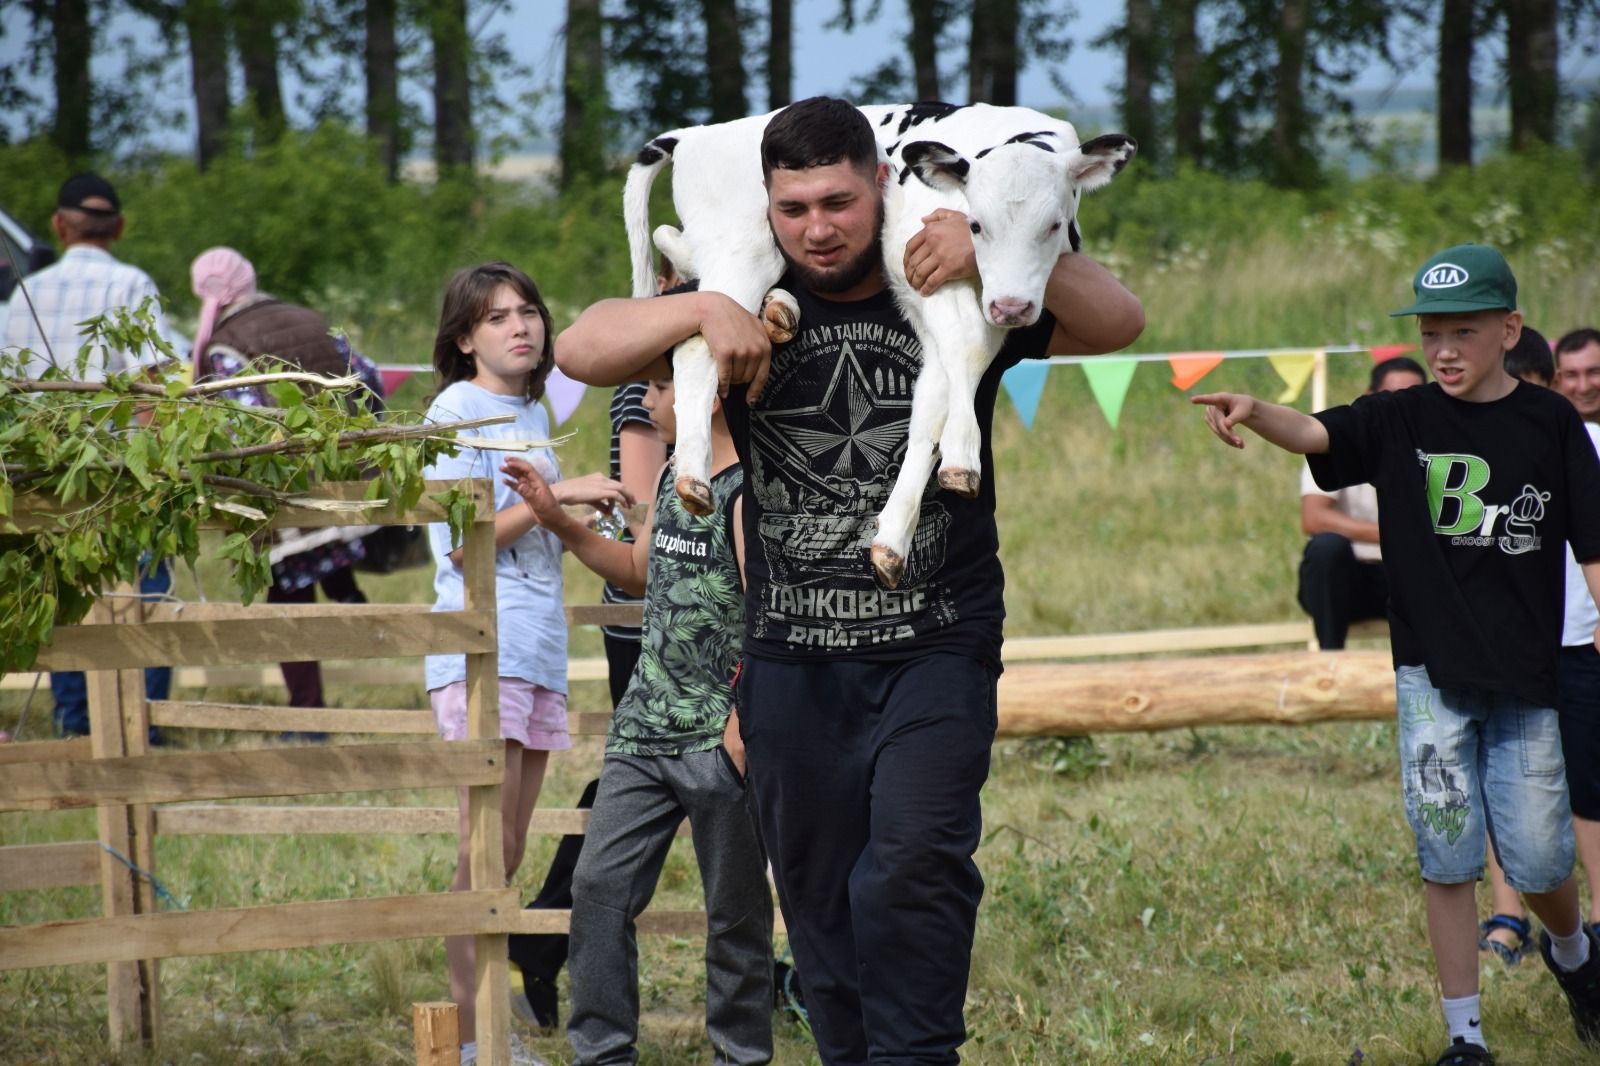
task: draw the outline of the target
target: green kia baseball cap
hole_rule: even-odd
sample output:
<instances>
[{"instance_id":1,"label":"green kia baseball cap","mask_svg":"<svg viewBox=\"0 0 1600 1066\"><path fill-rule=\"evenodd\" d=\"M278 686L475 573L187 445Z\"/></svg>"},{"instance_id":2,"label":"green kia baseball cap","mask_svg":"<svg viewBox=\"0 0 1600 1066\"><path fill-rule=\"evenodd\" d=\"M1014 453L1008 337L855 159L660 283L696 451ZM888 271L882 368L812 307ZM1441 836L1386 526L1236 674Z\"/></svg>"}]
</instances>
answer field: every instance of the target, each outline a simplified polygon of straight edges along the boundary
<instances>
[{"instance_id":1,"label":"green kia baseball cap","mask_svg":"<svg viewBox=\"0 0 1600 1066\"><path fill-rule=\"evenodd\" d=\"M1479 244L1463 244L1439 252L1422 265L1413 279L1414 304L1391 313L1391 317L1410 315L1468 313L1495 309L1515 310L1517 306L1517 284L1510 268L1503 256L1491 246Z\"/></svg>"}]
</instances>

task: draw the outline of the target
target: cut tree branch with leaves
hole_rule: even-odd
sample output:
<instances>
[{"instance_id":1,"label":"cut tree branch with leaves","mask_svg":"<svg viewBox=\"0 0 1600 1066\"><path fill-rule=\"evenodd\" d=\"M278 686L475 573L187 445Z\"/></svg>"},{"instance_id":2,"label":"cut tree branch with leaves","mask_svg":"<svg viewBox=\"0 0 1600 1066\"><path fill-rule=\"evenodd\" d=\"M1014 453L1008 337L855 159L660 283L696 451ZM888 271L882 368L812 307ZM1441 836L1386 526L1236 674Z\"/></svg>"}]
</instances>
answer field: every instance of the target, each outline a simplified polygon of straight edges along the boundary
<instances>
[{"instance_id":1,"label":"cut tree branch with leaves","mask_svg":"<svg viewBox=\"0 0 1600 1066\"><path fill-rule=\"evenodd\" d=\"M174 555L193 565L201 552L200 530L221 524L226 531L215 554L228 561L241 602L251 602L271 582L266 527L281 507L413 509L425 491L424 469L469 442L455 433L505 419L432 424L398 420L383 422L354 396L360 381L286 372L252 379L269 393L277 410L245 405L225 395L245 378L190 385L165 341L153 333L148 307L135 312L119 311L84 323L86 340L70 370L53 368L37 381L22 377L28 352L0 351L0 673L29 668L56 625L77 623L109 586L135 581L142 565ZM162 369L111 373L103 383L82 381L94 351L148 351L152 347L170 359ZM452 488L431 497L445 512L457 541L474 517L470 495ZM315 496L319 483L367 480L365 501L324 501ZM560 441L472 441L472 446L540 447ZM25 529L16 521L23 510L32 516Z\"/></svg>"}]
</instances>

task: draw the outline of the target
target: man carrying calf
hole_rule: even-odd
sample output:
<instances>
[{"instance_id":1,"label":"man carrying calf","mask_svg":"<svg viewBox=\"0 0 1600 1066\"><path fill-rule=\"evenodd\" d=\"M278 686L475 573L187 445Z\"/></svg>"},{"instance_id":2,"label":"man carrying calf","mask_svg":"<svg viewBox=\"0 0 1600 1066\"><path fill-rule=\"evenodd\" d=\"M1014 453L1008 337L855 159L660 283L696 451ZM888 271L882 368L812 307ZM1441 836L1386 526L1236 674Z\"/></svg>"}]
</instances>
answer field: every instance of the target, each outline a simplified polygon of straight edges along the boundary
<instances>
[{"instance_id":1,"label":"man carrying calf","mask_svg":"<svg viewBox=\"0 0 1600 1066\"><path fill-rule=\"evenodd\" d=\"M772 348L757 318L717 292L680 292L649 300L607 300L588 309L557 341L557 361L569 375L600 385L662 374L663 351L700 332L731 383L724 410L746 474L746 640L736 699L752 788L822 1060L827 1064L956 1062L981 878L973 861L981 830L979 802L995 726L1003 606L989 432L1001 372L1023 358L1116 350L1135 340L1144 323L1140 302L1100 266L1082 255L1063 255L1050 275L1040 321L1013 333L978 388L982 476L974 500L928 490L901 589L887 594L864 564L874 521L903 455L920 352L912 330L886 288L880 238L885 168L866 119L846 102L816 97L783 110L768 126L761 147L772 231L789 267L782 284L799 300L801 329L792 341ZM969 221L953 212L936 216L905 250L908 279L918 287L974 276Z\"/></svg>"}]
</instances>

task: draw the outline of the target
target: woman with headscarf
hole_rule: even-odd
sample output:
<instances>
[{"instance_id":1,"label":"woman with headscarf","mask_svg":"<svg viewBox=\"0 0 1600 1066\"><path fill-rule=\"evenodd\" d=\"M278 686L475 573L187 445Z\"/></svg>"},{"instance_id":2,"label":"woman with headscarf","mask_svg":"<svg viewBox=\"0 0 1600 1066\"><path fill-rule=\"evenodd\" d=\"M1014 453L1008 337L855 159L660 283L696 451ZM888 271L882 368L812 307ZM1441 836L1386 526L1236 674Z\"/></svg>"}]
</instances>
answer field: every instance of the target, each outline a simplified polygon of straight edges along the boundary
<instances>
[{"instance_id":1,"label":"woman with headscarf","mask_svg":"<svg viewBox=\"0 0 1600 1066\"><path fill-rule=\"evenodd\" d=\"M194 347L195 379L224 378L244 372L269 372L276 367L342 377L356 372L370 383L376 376L371 364L352 352L345 340L332 335L325 317L314 310L284 301L257 290L254 267L244 256L229 247L216 247L203 252L191 265L193 292L203 302ZM272 584L266 596L268 603L314 603L318 583L329 600L341 603L368 602L355 580L354 565L366 556L361 538L377 527L336 527L316 530L284 529L275 531L271 559ZM320 668L317 662L280 663L292 707L317 707L325 705ZM271 396L262 388L243 388L227 394L245 405L272 406ZM290 739L324 740L325 733L289 734Z\"/></svg>"}]
</instances>

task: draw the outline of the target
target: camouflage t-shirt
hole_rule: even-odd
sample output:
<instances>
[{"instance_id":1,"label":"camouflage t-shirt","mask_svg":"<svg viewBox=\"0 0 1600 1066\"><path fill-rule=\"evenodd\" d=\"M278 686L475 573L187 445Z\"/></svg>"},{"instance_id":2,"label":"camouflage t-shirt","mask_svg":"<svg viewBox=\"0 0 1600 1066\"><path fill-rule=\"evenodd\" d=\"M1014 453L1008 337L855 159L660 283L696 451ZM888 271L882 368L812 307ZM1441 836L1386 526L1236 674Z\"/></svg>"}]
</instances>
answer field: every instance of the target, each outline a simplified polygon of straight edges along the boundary
<instances>
[{"instance_id":1,"label":"camouflage t-shirt","mask_svg":"<svg viewBox=\"0 0 1600 1066\"><path fill-rule=\"evenodd\" d=\"M714 749L720 742L732 703L730 687L739 659L744 630L744 603L732 536L732 511L743 485L743 469L735 463L712 478L713 514L701 519L686 513L678 499L669 467L659 483L649 551L640 658L626 690L615 711L606 744L606 753L651 756L678 755Z\"/></svg>"}]
</instances>

